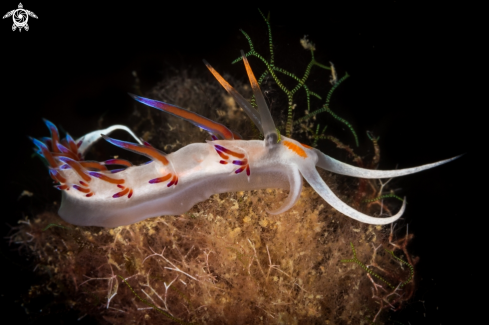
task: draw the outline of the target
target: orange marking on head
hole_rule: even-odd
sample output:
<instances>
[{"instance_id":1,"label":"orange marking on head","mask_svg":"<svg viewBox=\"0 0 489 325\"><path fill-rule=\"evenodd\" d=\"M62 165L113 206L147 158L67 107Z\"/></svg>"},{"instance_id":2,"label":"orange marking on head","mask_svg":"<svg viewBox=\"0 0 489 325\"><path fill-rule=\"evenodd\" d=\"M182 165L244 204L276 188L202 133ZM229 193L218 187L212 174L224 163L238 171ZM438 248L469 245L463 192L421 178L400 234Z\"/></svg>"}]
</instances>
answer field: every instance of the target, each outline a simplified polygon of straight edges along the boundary
<instances>
[{"instance_id":1,"label":"orange marking on head","mask_svg":"<svg viewBox=\"0 0 489 325\"><path fill-rule=\"evenodd\" d=\"M95 193L91 192L87 194L86 193L86 197L90 197L94 195L94 194Z\"/></svg>"},{"instance_id":2,"label":"orange marking on head","mask_svg":"<svg viewBox=\"0 0 489 325\"><path fill-rule=\"evenodd\" d=\"M302 146L308 149L312 149L311 150L314 148L312 147L302 143L300 143Z\"/></svg>"},{"instance_id":3,"label":"orange marking on head","mask_svg":"<svg viewBox=\"0 0 489 325\"><path fill-rule=\"evenodd\" d=\"M298 155L304 158L307 158L307 155L305 151L297 145L289 141L283 141L282 143L289 149L296 153Z\"/></svg>"}]
</instances>

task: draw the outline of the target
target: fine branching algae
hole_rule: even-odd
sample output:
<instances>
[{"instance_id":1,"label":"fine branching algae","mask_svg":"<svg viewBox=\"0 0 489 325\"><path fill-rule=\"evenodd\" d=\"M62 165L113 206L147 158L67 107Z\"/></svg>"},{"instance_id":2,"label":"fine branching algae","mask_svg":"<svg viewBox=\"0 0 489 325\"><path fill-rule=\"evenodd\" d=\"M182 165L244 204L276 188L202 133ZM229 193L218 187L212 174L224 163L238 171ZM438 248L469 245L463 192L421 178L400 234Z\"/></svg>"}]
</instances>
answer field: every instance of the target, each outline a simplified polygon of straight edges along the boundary
<instances>
[{"instance_id":1,"label":"fine branching algae","mask_svg":"<svg viewBox=\"0 0 489 325\"><path fill-rule=\"evenodd\" d=\"M307 122L321 112L328 112L333 118L346 125L353 135L355 140L356 146L358 146L358 138L353 128L350 123L333 112L330 107L330 103L331 97L338 86L344 82L349 76L347 73L338 80L334 66L332 63L328 66L316 61L314 57L315 45L305 37L299 41L305 49L310 51L311 59L305 70L304 74L301 78L283 68L276 66L274 56L271 27L269 19L260 11L261 15L265 21L268 29L268 37L270 57L268 61L260 54L255 49L252 41L248 34L242 30L241 31L249 43L250 50L246 54L247 57L252 56L256 57L266 66L266 70L262 73L258 79L258 83L261 85L267 76L271 76L277 85L286 94L288 104L286 125L281 127L287 137L291 136L293 132L293 125L300 125L301 122ZM325 102L322 107L311 112L311 96L316 98L322 100L321 96L310 90L306 83L314 66L331 72L331 77L330 81L332 86L327 94ZM305 91L307 102L307 108L308 114L294 121L293 119L294 101L294 96L301 88ZM321 133L318 133L320 124L316 125L316 132L311 128L304 125L302 127L311 134L314 139L313 146L316 146L318 139L324 139L326 127L323 128ZM281 80L277 73L289 77L298 83L291 89L287 88ZM256 103L253 96L250 103L256 107ZM233 64L242 60L241 57L234 60Z\"/></svg>"}]
</instances>

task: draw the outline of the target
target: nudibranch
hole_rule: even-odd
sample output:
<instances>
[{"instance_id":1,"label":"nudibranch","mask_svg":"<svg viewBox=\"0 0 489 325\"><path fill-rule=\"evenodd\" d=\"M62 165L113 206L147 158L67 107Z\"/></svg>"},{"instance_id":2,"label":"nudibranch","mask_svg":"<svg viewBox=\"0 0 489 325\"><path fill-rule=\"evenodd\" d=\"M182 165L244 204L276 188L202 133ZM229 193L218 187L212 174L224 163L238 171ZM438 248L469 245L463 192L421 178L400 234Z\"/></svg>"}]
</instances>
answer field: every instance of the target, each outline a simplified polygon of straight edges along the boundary
<instances>
[{"instance_id":1,"label":"nudibranch","mask_svg":"<svg viewBox=\"0 0 489 325\"><path fill-rule=\"evenodd\" d=\"M352 208L337 197L318 174L316 166L334 173L355 177L371 179L389 178L416 173L448 162L458 157L416 167L397 170L373 170L356 167L336 160L318 150L287 137L278 135L266 102L245 55L241 53L257 104L257 110L208 64L204 62L213 75L251 119L263 135L265 140L245 140L225 126L185 109L159 101L131 95L137 101L188 121L210 133L213 140L205 143L192 143L175 152L167 154L142 141L127 126L115 125L106 129L90 132L76 141L67 134L65 139L60 139L56 126L45 119L51 134L51 138L31 139L37 147L36 151L47 161L50 175L62 193L62 200L59 212L60 217L71 224L83 226L115 227L134 223L151 217L183 214L196 204L217 193L273 188L289 190L288 197L280 208L267 213L277 214L287 211L295 204L302 191L302 176L324 200L341 213L360 222L377 225L389 224L399 219L405 210L406 200L395 215L384 218L369 216ZM102 162L86 161L82 158L87 149L101 137L112 144L145 156L150 159L148 163L136 166L124 159L112 159ZM138 143L121 141L107 136L111 131L119 129L127 131ZM122 169L108 169L106 165L120 165Z\"/></svg>"}]
</instances>

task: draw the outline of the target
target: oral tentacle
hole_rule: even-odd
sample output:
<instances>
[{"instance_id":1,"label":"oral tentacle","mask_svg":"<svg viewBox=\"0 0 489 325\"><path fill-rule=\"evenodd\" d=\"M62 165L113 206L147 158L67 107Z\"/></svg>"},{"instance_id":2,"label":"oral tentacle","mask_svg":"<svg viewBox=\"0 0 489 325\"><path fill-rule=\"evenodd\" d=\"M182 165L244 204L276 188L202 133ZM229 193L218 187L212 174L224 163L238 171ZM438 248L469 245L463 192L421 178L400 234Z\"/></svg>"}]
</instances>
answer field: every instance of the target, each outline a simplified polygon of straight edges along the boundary
<instances>
[{"instance_id":1,"label":"oral tentacle","mask_svg":"<svg viewBox=\"0 0 489 325\"><path fill-rule=\"evenodd\" d=\"M297 168L289 168L288 172L289 188L289 194L282 206L277 209L273 210L265 210L270 214L274 215L282 213L288 210L293 207L299 198L302 190L302 178Z\"/></svg>"},{"instance_id":2,"label":"oral tentacle","mask_svg":"<svg viewBox=\"0 0 489 325\"><path fill-rule=\"evenodd\" d=\"M347 216L358 221L369 224L378 225L383 225L392 223L399 219L405 211L406 204L406 200L404 199L401 209L393 216L386 218L378 218L367 215L352 208L338 198L325 183L320 176L314 166L299 169L301 174L316 192L329 204L335 209Z\"/></svg>"},{"instance_id":3,"label":"oral tentacle","mask_svg":"<svg viewBox=\"0 0 489 325\"><path fill-rule=\"evenodd\" d=\"M337 160L327 155L316 149L314 149L317 154L318 158L316 165L321 168L338 174L349 176L369 179L392 178L416 173L439 166L459 158L462 155L432 163L410 168L395 170L378 170L366 169L350 165Z\"/></svg>"}]
</instances>

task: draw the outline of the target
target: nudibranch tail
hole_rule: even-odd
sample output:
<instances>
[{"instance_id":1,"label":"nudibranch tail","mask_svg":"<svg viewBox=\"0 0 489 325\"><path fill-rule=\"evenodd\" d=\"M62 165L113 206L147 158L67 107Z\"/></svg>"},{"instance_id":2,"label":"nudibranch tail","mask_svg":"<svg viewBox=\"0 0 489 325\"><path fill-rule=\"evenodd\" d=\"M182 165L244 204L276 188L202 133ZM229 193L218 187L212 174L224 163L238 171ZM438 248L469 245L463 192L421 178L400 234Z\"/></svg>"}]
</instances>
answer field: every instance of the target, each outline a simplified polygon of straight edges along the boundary
<instances>
[{"instance_id":1,"label":"nudibranch tail","mask_svg":"<svg viewBox=\"0 0 489 325\"><path fill-rule=\"evenodd\" d=\"M81 159L88 148L101 138L101 134L109 134L116 130L122 130L130 134L139 144L143 144L141 140L126 126L122 125L113 125L107 128L99 130L93 131L83 136L76 141L80 158Z\"/></svg>"},{"instance_id":2,"label":"nudibranch tail","mask_svg":"<svg viewBox=\"0 0 489 325\"><path fill-rule=\"evenodd\" d=\"M300 196L302 189L303 181L298 169L296 168L288 168L287 173L289 184L289 192L288 196L284 202L281 207L275 210L267 210L267 213L274 215L279 214L285 212L294 206Z\"/></svg>"},{"instance_id":3,"label":"nudibranch tail","mask_svg":"<svg viewBox=\"0 0 489 325\"><path fill-rule=\"evenodd\" d=\"M142 97L136 95L128 94L137 101L148 106L158 109L162 111L183 119L207 131L212 135L218 135L226 140L241 139L240 135L228 129L228 128L221 124L204 117L198 114L174 105L167 104L167 103Z\"/></svg>"}]
</instances>

